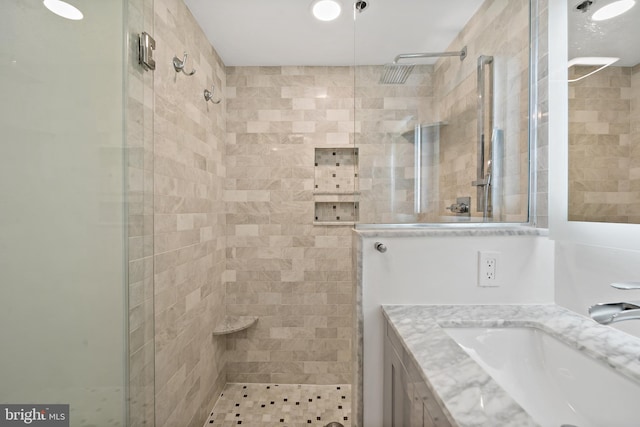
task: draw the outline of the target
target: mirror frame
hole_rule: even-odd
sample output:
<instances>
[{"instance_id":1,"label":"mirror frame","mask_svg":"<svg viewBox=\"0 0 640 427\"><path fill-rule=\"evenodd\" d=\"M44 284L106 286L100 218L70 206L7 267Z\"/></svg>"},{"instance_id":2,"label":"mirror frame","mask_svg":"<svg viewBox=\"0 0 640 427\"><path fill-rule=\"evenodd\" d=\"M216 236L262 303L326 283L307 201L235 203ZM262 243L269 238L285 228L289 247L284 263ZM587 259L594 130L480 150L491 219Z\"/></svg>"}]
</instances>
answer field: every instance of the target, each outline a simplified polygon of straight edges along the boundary
<instances>
[{"instance_id":1,"label":"mirror frame","mask_svg":"<svg viewBox=\"0 0 640 427\"><path fill-rule=\"evenodd\" d=\"M568 221L568 85L567 81L568 27L567 0L549 0L549 23L548 27L549 65L549 224L549 238L591 245L633 250L640 250L640 224L627 224Z\"/></svg>"}]
</instances>

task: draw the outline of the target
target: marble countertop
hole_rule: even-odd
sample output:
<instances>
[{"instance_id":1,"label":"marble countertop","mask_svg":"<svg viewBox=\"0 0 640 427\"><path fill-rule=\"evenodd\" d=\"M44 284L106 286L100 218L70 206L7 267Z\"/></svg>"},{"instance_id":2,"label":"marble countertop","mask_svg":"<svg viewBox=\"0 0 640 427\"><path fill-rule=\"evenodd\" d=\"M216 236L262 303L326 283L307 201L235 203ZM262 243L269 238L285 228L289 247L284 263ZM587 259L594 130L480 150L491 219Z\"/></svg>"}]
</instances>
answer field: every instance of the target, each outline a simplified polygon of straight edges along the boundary
<instances>
[{"instance_id":1,"label":"marble countertop","mask_svg":"<svg viewBox=\"0 0 640 427\"><path fill-rule=\"evenodd\" d=\"M598 360L605 363L622 374L636 381L640 381L640 339L606 326L600 325L590 319L556 305L406 305L402 306L386 305L382 307L385 317L401 339L402 344L420 369L424 380L436 392L459 426L536 426L536 422L477 364L443 331L442 327L529 327L539 329Z\"/></svg>"}]
</instances>

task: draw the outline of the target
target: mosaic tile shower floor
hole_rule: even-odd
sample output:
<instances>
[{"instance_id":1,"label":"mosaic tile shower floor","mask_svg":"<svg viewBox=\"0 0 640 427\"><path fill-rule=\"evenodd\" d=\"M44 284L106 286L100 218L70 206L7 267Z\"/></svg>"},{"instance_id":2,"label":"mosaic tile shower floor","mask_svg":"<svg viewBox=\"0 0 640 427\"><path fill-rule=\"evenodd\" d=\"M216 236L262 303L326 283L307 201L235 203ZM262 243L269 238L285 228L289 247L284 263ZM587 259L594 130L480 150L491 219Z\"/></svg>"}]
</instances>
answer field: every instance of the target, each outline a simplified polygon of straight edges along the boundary
<instances>
[{"instance_id":1,"label":"mosaic tile shower floor","mask_svg":"<svg viewBox=\"0 0 640 427\"><path fill-rule=\"evenodd\" d=\"M332 422L339 422L346 427L351 426L351 385L345 385L237 384L227 384L209 416L205 426L228 427L241 425L255 427L279 426L288 427L323 427Z\"/></svg>"}]
</instances>

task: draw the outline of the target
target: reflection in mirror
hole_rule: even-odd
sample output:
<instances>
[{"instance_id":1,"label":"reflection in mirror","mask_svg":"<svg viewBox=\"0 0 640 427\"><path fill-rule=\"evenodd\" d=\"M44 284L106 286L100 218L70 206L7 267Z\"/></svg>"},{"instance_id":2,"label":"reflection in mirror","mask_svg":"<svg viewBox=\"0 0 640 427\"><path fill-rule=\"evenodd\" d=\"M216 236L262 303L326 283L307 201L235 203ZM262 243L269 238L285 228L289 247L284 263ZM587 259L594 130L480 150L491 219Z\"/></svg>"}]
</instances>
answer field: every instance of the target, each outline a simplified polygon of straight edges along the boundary
<instances>
[{"instance_id":1,"label":"reflection in mirror","mask_svg":"<svg viewBox=\"0 0 640 427\"><path fill-rule=\"evenodd\" d=\"M568 215L570 221L640 223L640 42L640 7L630 0L615 1L609 0L568 1L568 30L569 156L569 174ZM603 13L625 5L627 10L617 15L602 19Z\"/></svg>"}]
</instances>

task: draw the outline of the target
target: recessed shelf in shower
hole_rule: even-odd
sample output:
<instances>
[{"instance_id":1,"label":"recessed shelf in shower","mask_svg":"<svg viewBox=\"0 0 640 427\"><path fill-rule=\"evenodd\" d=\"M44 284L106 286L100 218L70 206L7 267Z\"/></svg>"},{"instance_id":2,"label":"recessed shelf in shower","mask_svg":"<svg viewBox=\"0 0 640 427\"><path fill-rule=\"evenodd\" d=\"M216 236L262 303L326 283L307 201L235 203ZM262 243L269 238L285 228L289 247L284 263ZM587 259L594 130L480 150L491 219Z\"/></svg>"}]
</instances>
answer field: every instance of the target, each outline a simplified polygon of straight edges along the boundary
<instances>
[{"instance_id":1,"label":"recessed shelf in shower","mask_svg":"<svg viewBox=\"0 0 640 427\"><path fill-rule=\"evenodd\" d=\"M319 225L344 225L353 224L358 221L359 216L358 211L359 205L355 198L358 193L358 148L352 147L334 147L326 148L315 148L314 163L314 173L315 177L314 194L315 211L314 224Z\"/></svg>"},{"instance_id":2,"label":"recessed shelf in shower","mask_svg":"<svg viewBox=\"0 0 640 427\"><path fill-rule=\"evenodd\" d=\"M350 147L315 148L315 178L314 193L319 194L354 194L357 190L358 164L358 148Z\"/></svg>"},{"instance_id":3,"label":"recessed shelf in shower","mask_svg":"<svg viewBox=\"0 0 640 427\"><path fill-rule=\"evenodd\" d=\"M315 217L314 224L329 225L338 225L353 224L358 221L359 215L359 203L354 201L344 201L342 202L315 202Z\"/></svg>"}]
</instances>

